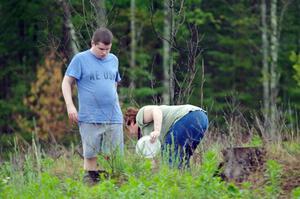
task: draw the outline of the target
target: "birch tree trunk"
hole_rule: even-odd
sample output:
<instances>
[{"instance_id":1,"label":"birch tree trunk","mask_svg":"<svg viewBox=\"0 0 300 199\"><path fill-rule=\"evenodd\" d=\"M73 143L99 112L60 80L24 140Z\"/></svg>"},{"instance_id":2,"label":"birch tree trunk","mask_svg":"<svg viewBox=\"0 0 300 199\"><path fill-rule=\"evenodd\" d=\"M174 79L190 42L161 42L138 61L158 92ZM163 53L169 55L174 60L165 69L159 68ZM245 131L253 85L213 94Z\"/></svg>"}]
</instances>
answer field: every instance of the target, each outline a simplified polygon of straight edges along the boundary
<instances>
[{"instance_id":1,"label":"birch tree trunk","mask_svg":"<svg viewBox=\"0 0 300 199\"><path fill-rule=\"evenodd\" d=\"M270 53L271 57L270 70L270 132L272 136L275 134L277 121L277 113L276 100L278 92L278 79L279 75L275 72L277 72L278 58L278 35L277 14L277 0L271 0L270 21L271 19L270 31L271 29L270 35Z\"/></svg>"},{"instance_id":2,"label":"birch tree trunk","mask_svg":"<svg viewBox=\"0 0 300 199\"><path fill-rule=\"evenodd\" d=\"M164 29L163 52L163 71L164 75L163 84L165 90L162 95L164 104L170 104L171 93L171 89L170 84L171 86L170 75L170 38L171 34L170 29L171 29L170 18L170 14L169 16L170 10L170 1L168 0L164 0Z\"/></svg>"},{"instance_id":3,"label":"birch tree trunk","mask_svg":"<svg viewBox=\"0 0 300 199\"><path fill-rule=\"evenodd\" d=\"M75 29L73 24L71 20L71 15L70 8L68 2L65 1L67 0L59 0L59 3L62 5L64 13L63 22L63 42L66 47L66 51L65 49L66 55L67 57L71 57L78 53L79 51L77 44L78 46L78 41L75 33Z\"/></svg>"},{"instance_id":4,"label":"birch tree trunk","mask_svg":"<svg viewBox=\"0 0 300 199\"><path fill-rule=\"evenodd\" d=\"M267 10L266 1L262 0L261 5L261 12L262 32L262 52L263 58L262 63L263 67L262 67L263 87L263 107L264 121L264 125L265 127L269 126L268 124L269 119L270 101L269 92L270 94L269 87L270 89L269 80L269 65L268 61L269 51L269 43L267 35L268 35L267 15Z\"/></svg>"},{"instance_id":5,"label":"birch tree trunk","mask_svg":"<svg viewBox=\"0 0 300 199\"><path fill-rule=\"evenodd\" d=\"M185 22L185 13L184 15L185 5L184 7L185 1L183 0L178 1L172 0L164 0L164 31L162 41L163 39L163 63L164 77L163 84L165 89L168 88L168 93L163 93L163 102L171 104L178 104L185 103L188 96L192 90L189 86L194 78L195 74L195 70L194 69L196 65L195 62L198 55L198 45L199 40L198 35L197 26L189 26L189 30L191 35L191 39L188 39L186 43L187 46L177 46L176 41L176 35L179 29ZM184 50L180 50L185 48L185 51L188 51L187 69L182 81L176 78L176 76L174 73L174 69L176 62L174 65L174 52L185 54ZM176 90L176 97L175 94L175 88Z\"/></svg>"},{"instance_id":6,"label":"birch tree trunk","mask_svg":"<svg viewBox=\"0 0 300 199\"><path fill-rule=\"evenodd\" d=\"M136 29L135 25L136 21L135 14L135 0L131 0L130 3L131 3L130 16L131 21L130 25L131 29L131 41L130 58L130 68L132 72L135 69L136 65ZM131 92L135 87L135 79L132 79L131 78L129 88L130 86Z\"/></svg>"},{"instance_id":7,"label":"birch tree trunk","mask_svg":"<svg viewBox=\"0 0 300 199\"><path fill-rule=\"evenodd\" d=\"M169 2L170 10L170 25L171 29L170 30L170 48L169 53L170 51L169 64L169 71L170 75L169 82L170 86L169 84L170 103L172 105L173 105L175 100L174 100L175 82L175 77L173 69L173 55L172 50L174 43L174 39L176 35L175 31L175 27L174 10L174 0L170 0Z\"/></svg>"},{"instance_id":8,"label":"birch tree trunk","mask_svg":"<svg viewBox=\"0 0 300 199\"><path fill-rule=\"evenodd\" d=\"M292 1L286 0L281 1L282 4L280 14L277 13L277 4L278 4L277 0L269 0L271 1L262 0L261 6L262 28L262 43L263 65L262 71L263 79L264 117L265 123L264 129L270 131L265 135L273 141L280 135L276 132L278 129L278 125L279 121L278 112L276 101L278 97L278 90L279 92L278 84L280 76L278 69L278 54L280 41L280 37L281 27L284 17L285 13ZM270 9L270 16L269 14L270 22L270 26L268 26L267 19L268 13L267 15L268 6ZM270 3L269 7L266 2Z\"/></svg>"},{"instance_id":9,"label":"birch tree trunk","mask_svg":"<svg viewBox=\"0 0 300 199\"><path fill-rule=\"evenodd\" d=\"M96 18L96 22L97 26L96 28L102 27L106 27L107 23L106 12L105 1L103 0L91 0L91 3L94 8Z\"/></svg>"}]
</instances>

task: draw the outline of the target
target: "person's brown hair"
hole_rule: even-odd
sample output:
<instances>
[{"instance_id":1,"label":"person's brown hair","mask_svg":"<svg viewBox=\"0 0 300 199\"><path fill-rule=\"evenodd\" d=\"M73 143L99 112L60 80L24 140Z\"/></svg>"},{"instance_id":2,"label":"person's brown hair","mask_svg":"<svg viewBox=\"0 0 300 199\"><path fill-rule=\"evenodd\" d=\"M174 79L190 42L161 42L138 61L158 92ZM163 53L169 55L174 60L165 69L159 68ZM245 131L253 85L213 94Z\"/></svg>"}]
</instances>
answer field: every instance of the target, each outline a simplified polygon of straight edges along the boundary
<instances>
[{"instance_id":1,"label":"person's brown hair","mask_svg":"<svg viewBox=\"0 0 300 199\"><path fill-rule=\"evenodd\" d=\"M94 44L98 44L100 42L106 45L108 45L112 43L113 36L112 32L108 29L104 27L103 27L96 29L96 30L93 35L92 37L92 41Z\"/></svg>"},{"instance_id":2,"label":"person's brown hair","mask_svg":"<svg viewBox=\"0 0 300 199\"><path fill-rule=\"evenodd\" d=\"M136 116L138 112L138 109L133 107L129 107L129 109L128 107L125 113L124 119L125 121L125 123L128 127L133 121L135 125L136 121Z\"/></svg>"}]
</instances>

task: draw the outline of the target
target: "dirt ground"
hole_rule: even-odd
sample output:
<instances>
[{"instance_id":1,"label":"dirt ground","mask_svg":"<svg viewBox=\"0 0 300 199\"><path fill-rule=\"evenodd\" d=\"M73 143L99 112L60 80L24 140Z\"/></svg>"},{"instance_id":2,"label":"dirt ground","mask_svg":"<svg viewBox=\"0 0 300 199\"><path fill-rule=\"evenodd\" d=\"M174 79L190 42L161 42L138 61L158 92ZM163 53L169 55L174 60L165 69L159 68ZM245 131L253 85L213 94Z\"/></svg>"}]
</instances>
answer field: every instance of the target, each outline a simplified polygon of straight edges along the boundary
<instances>
[{"instance_id":1,"label":"dirt ground","mask_svg":"<svg viewBox=\"0 0 300 199\"><path fill-rule=\"evenodd\" d=\"M228 151L225 153L223 165L223 179L229 181L233 182L239 186L246 181L251 183L253 189L259 189L265 186L268 180L266 173L265 160L269 160L271 159L275 160L282 166L282 170L280 182L281 188L280 198L291 198L291 194L292 190L300 186L300 154L292 155L287 153L283 150L269 152L258 155L260 156L265 156L264 158L260 157L260 159L258 158L257 153L253 153L253 149L258 150L254 148L249 148L235 148L233 153L229 151L230 156L228 156ZM251 161L251 159L256 159L256 161Z\"/></svg>"},{"instance_id":2,"label":"dirt ground","mask_svg":"<svg viewBox=\"0 0 300 199\"><path fill-rule=\"evenodd\" d=\"M283 165L282 180L281 182L282 192L283 190L282 195L283 199L286 195L289 199L290 197L291 191L297 187L300 187L300 155L298 155L297 160L296 160L292 162L288 162L284 163L285 162L279 162Z\"/></svg>"}]
</instances>

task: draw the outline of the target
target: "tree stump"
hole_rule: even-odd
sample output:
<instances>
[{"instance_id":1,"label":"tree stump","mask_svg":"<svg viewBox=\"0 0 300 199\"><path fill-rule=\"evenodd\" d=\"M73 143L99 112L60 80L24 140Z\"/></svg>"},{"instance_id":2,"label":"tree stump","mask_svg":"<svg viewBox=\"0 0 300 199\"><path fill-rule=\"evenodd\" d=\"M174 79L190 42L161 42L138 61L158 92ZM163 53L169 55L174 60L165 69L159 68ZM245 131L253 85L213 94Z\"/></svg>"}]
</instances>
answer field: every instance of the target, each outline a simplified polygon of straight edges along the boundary
<instances>
[{"instance_id":1,"label":"tree stump","mask_svg":"<svg viewBox=\"0 0 300 199\"><path fill-rule=\"evenodd\" d=\"M246 181L251 174L260 171L264 170L266 150L264 148L260 147L235 147L231 148L227 148L223 150L222 149L223 158L223 162L220 164L219 169L219 174L222 178L224 180L230 181L241 182Z\"/></svg>"}]
</instances>

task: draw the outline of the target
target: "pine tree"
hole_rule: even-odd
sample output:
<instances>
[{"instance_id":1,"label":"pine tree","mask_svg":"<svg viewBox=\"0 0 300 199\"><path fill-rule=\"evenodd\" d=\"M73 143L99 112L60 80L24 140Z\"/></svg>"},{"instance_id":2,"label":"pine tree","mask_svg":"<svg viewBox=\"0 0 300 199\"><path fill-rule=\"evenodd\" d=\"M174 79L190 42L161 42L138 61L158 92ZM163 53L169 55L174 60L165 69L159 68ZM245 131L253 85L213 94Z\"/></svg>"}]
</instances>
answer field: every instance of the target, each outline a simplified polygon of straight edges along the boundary
<instances>
[{"instance_id":1,"label":"pine tree","mask_svg":"<svg viewBox=\"0 0 300 199\"><path fill-rule=\"evenodd\" d=\"M49 140L54 141L58 138L62 138L68 131L68 127L66 117L66 112L61 90L62 74L62 69L63 63L57 59L53 50L46 57L44 63L38 66L37 73L37 80L31 83L31 87L30 94L24 100L24 104L33 112L36 119L36 126L31 127L31 132L37 133L38 137L45 140ZM30 128L28 125L27 128L23 122L22 117L18 117L20 118L19 124L22 129L26 129Z\"/></svg>"}]
</instances>

